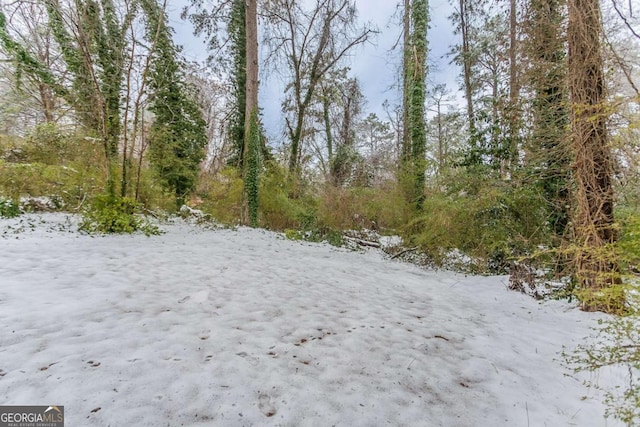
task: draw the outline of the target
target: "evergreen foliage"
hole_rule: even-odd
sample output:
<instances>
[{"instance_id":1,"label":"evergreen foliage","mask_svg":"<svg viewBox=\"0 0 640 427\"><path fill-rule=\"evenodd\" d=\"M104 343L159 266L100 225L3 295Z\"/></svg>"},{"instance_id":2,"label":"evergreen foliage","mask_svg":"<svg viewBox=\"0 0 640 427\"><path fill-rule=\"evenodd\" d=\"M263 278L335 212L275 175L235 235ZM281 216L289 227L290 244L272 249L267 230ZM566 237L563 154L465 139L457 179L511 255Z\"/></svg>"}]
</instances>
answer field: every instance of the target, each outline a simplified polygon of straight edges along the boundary
<instances>
[{"instance_id":1,"label":"evergreen foliage","mask_svg":"<svg viewBox=\"0 0 640 427\"><path fill-rule=\"evenodd\" d=\"M160 233L159 229L154 225L136 214L139 209L138 205L133 199L120 197L106 194L108 195L97 195L83 212L83 220L80 226L80 230L90 233L132 233L137 231L141 231L147 235L158 234Z\"/></svg>"},{"instance_id":2,"label":"evergreen foliage","mask_svg":"<svg viewBox=\"0 0 640 427\"><path fill-rule=\"evenodd\" d=\"M80 121L90 133L101 136L108 165L107 193L115 194L115 170L121 127L122 86L123 82L125 50L127 46L127 35L134 16L132 11L119 15L113 0L103 0L99 3L94 0L76 1L75 6L75 22L70 22L69 18L63 15L64 9L58 0L46 0L45 4L53 36L59 46L68 70L72 77L72 90L67 100L75 109Z\"/></svg>"},{"instance_id":3,"label":"evergreen foliage","mask_svg":"<svg viewBox=\"0 0 640 427\"><path fill-rule=\"evenodd\" d=\"M245 172L244 177L245 197L247 198L248 220L251 227L258 227L259 196L261 167L262 163L261 158L261 136L258 115L255 110L251 115L250 122L249 137L246 142L247 146L247 152Z\"/></svg>"},{"instance_id":4,"label":"evergreen foliage","mask_svg":"<svg viewBox=\"0 0 640 427\"><path fill-rule=\"evenodd\" d=\"M569 220L571 205L569 198L572 156L568 141L567 127L569 123L568 98L566 79L566 58L562 25L564 18L563 8L565 0L531 0L531 23L528 28L529 36L529 54L533 67L530 73L532 86L535 91L533 102L534 125L528 150L531 154L528 164L528 171L537 182L544 195L549 215L549 223L554 233L560 238L565 235Z\"/></svg>"},{"instance_id":5,"label":"evergreen foliage","mask_svg":"<svg viewBox=\"0 0 640 427\"><path fill-rule=\"evenodd\" d=\"M233 88L233 94L234 106L230 120L228 131L233 145L233 150L229 163L243 170L245 135L246 85L247 81L246 66L246 58L247 52L246 48L245 5L245 0L233 0L230 13L228 29L231 43L230 46L233 64L233 70L231 77Z\"/></svg>"},{"instance_id":6,"label":"evergreen foliage","mask_svg":"<svg viewBox=\"0 0 640 427\"><path fill-rule=\"evenodd\" d=\"M429 21L428 4L427 0L413 0L411 6L411 33L408 38L410 45L403 48L409 51L407 64L405 88L407 94L405 98L408 103L407 117L408 123L405 128L409 135L405 139L408 145L405 151L409 157L406 164L412 180L412 184L409 197L419 211L422 207L424 196L426 161L426 132L425 111L426 93L427 57L428 47L427 34Z\"/></svg>"},{"instance_id":7,"label":"evergreen foliage","mask_svg":"<svg viewBox=\"0 0 640 427\"><path fill-rule=\"evenodd\" d=\"M21 213L18 204L11 199L6 198L0 195L0 218L11 218L19 216Z\"/></svg>"},{"instance_id":8,"label":"evergreen foliage","mask_svg":"<svg viewBox=\"0 0 640 427\"><path fill-rule=\"evenodd\" d=\"M64 97L69 96L69 93L65 87L59 83L53 73L35 58L26 48L15 41L7 31L7 23L5 14L0 9L0 42L5 51L14 57L12 59L16 68L16 73L17 77L16 84L20 86L23 73L36 75L41 81L52 87L57 94Z\"/></svg>"},{"instance_id":9,"label":"evergreen foliage","mask_svg":"<svg viewBox=\"0 0 640 427\"><path fill-rule=\"evenodd\" d=\"M480 273L506 274L513 263L534 253L539 245L545 242L548 237L541 226L546 218L544 209L540 208L541 196L526 186L512 186L492 179L488 179L475 184L476 190L472 193L431 194L427 196L421 213L407 225L404 231L406 239L426 253L436 265L442 265L451 255L451 251L459 251L473 259L473 272ZM466 175L461 181L474 179L474 175Z\"/></svg>"},{"instance_id":10,"label":"evergreen foliage","mask_svg":"<svg viewBox=\"0 0 640 427\"><path fill-rule=\"evenodd\" d=\"M206 124L189 88L184 82L184 71L177 59L178 51L171 38L171 31L167 24L167 17L154 0L146 0L141 3L148 19L147 37L155 42L155 49L150 80L151 93L150 98L151 103L150 108L155 117L150 131L150 160L164 186L175 194L177 210L183 204L186 196L195 186L199 172L198 166L204 157L204 148L206 144Z\"/></svg>"}]
</instances>

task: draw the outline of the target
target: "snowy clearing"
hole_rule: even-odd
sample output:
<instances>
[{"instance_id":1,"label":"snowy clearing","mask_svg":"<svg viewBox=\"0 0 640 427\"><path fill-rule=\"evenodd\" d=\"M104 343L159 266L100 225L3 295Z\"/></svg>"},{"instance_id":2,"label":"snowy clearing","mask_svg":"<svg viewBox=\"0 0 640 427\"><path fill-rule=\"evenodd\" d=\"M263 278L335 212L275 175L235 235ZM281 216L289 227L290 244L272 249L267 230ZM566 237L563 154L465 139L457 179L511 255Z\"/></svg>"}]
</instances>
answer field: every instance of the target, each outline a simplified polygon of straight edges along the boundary
<instances>
[{"instance_id":1,"label":"snowy clearing","mask_svg":"<svg viewBox=\"0 0 640 427\"><path fill-rule=\"evenodd\" d=\"M160 236L120 236L92 237L74 232L77 219L55 214L0 220L0 367L0 401L5 405L64 405L68 426L565 426L617 426L603 417L604 409L592 391L560 364L562 347L572 348L590 333L600 315L583 313L562 302L539 303L523 295L506 291L506 277L467 277L449 272L434 272L386 259L378 252L356 253L324 245L288 241L279 234L258 230L208 230L180 222L162 227L168 232Z\"/></svg>"}]
</instances>

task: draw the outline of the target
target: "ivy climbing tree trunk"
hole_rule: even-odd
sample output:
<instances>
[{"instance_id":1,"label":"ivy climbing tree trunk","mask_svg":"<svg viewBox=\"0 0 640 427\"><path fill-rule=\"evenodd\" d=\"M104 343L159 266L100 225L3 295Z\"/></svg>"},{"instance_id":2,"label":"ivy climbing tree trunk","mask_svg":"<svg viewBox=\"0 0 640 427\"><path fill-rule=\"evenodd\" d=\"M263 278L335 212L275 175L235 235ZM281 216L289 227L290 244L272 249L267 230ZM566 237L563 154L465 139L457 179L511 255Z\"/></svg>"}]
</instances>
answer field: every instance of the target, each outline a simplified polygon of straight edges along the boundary
<instances>
[{"instance_id":1,"label":"ivy climbing tree trunk","mask_svg":"<svg viewBox=\"0 0 640 427\"><path fill-rule=\"evenodd\" d=\"M246 92L244 134L243 167L244 190L243 217L243 222L254 227L258 226L259 192L260 158L260 129L258 120L258 35L257 12L257 0L247 0L245 13L246 31Z\"/></svg>"},{"instance_id":2,"label":"ivy climbing tree trunk","mask_svg":"<svg viewBox=\"0 0 640 427\"><path fill-rule=\"evenodd\" d=\"M88 129L101 137L108 166L107 191L110 195L115 196L115 180L119 141L121 134L121 112L125 51L128 45L126 35L134 17L133 10L128 10L120 14L112 0L102 0L99 4L94 1L86 1L78 0L74 2L75 10L66 10L58 0L46 0L45 4L53 37L60 47L62 55L73 81L70 103L75 109L82 124Z\"/></svg>"},{"instance_id":3,"label":"ivy climbing tree trunk","mask_svg":"<svg viewBox=\"0 0 640 427\"><path fill-rule=\"evenodd\" d=\"M574 156L574 170L577 204L577 211L574 219L576 252L576 275L580 286L583 310L600 310L617 313L624 308L624 294L617 292L615 286L619 281L618 269L612 247L617 238L614 221L613 160L607 128L608 112L606 98L601 41L602 27L600 4L598 0L569 0L568 47L569 83L571 99L571 134Z\"/></svg>"},{"instance_id":4,"label":"ivy climbing tree trunk","mask_svg":"<svg viewBox=\"0 0 640 427\"><path fill-rule=\"evenodd\" d=\"M403 125L402 140L402 150L400 154L400 160L402 165L406 165L410 158L410 146L411 148L409 125L410 121L409 116L409 106L411 79L411 60L412 56L411 41L411 0L404 0L403 25L403 69L402 80L403 88L402 121Z\"/></svg>"},{"instance_id":5,"label":"ivy climbing tree trunk","mask_svg":"<svg viewBox=\"0 0 640 427\"><path fill-rule=\"evenodd\" d=\"M233 87L235 103L229 131L231 139L234 145L234 155L230 161L241 170L244 170L245 134L246 127L247 75L247 35L246 12L245 0L233 0L231 5L230 20L228 27L229 34L233 59L233 72L231 76Z\"/></svg>"},{"instance_id":6,"label":"ivy climbing tree trunk","mask_svg":"<svg viewBox=\"0 0 640 427\"><path fill-rule=\"evenodd\" d=\"M424 192L426 165L426 133L425 112L427 65L427 56L428 46L427 35L429 18L428 13L428 0L414 0L412 10L413 32L411 36L414 56L412 67L413 74L412 79L410 111L411 129L412 158L414 179L414 193L413 198L417 208L421 210L424 197Z\"/></svg>"},{"instance_id":7,"label":"ivy climbing tree trunk","mask_svg":"<svg viewBox=\"0 0 640 427\"><path fill-rule=\"evenodd\" d=\"M564 15L563 11L566 4L565 0L531 0L529 6L531 17L527 30L529 43L527 47L532 67L530 71L531 85L534 91L533 108L533 125L527 162L544 196L551 230L560 241L565 235L569 219L571 202L570 198L571 164L572 155L567 132L569 121L565 41L562 26Z\"/></svg>"},{"instance_id":8,"label":"ivy climbing tree trunk","mask_svg":"<svg viewBox=\"0 0 640 427\"><path fill-rule=\"evenodd\" d=\"M409 133L405 140L404 151L409 158L405 163L404 170L411 182L408 189L408 199L419 211L423 206L426 165L426 128L425 115L427 60L428 45L427 36L429 17L427 0L413 0L410 6L411 24L411 32L408 38L409 45L403 48L410 53L406 61L404 70L405 78L404 90L405 90L406 113L405 132Z\"/></svg>"}]
</instances>

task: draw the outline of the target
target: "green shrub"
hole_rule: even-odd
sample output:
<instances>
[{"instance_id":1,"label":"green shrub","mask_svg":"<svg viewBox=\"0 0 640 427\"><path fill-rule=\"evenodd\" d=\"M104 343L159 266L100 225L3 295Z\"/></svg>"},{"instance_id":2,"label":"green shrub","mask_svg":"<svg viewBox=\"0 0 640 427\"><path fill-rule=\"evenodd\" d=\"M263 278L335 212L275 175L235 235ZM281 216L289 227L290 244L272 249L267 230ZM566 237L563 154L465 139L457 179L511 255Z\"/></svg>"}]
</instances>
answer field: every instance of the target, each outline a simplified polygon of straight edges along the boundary
<instances>
[{"instance_id":1,"label":"green shrub","mask_svg":"<svg viewBox=\"0 0 640 427\"><path fill-rule=\"evenodd\" d=\"M322 226L334 229L347 230L371 229L378 230L395 230L405 225L412 213L412 209L406 202L400 186L393 182L387 182L375 187L360 187L346 188L338 187L328 184L323 187L319 194L318 209L318 222Z\"/></svg>"},{"instance_id":2,"label":"green shrub","mask_svg":"<svg viewBox=\"0 0 640 427\"><path fill-rule=\"evenodd\" d=\"M510 186L495 185L485 188L472 196L466 194L450 195L437 193L426 196L421 215L410 222L404 230L405 240L416 246L429 255L437 265L442 265L450 251L456 249L475 260L472 270L479 273L506 273L510 264L514 259L531 253L545 238L545 212L535 207L540 205L538 195L521 188L517 190Z\"/></svg>"},{"instance_id":3,"label":"green shrub","mask_svg":"<svg viewBox=\"0 0 640 427\"><path fill-rule=\"evenodd\" d=\"M104 176L100 170L85 164L72 164L68 166L48 165L41 163L24 164L20 163L7 163L0 160L0 191L16 199L25 196L39 197L44 196L50 197L57 196L61 199L64 205L71 208L79 205L87 198L104 188Z\"/></svg>"},{"instance_id":4,"label":"green shrub","mask_svg":"<svg viewBox=\"0 0 640 427\"><path fill-rule=\"evenodd\" d=\"M287 177L286 171L279 165L272 163L268 163L266 172L261 179L260 194L260 225L266 228L281 231L287 229L309 230L318 227L317 206L318 202L316 198L301 191L300 182L292 182ZM296 197L290 196L296 193Z\"/></svg>"},{"instance_id":5,"label":"green shrub","mask_svg":"<svg viewBox=\"0 0 640 427\"><path fill-rule=\"evenodd\" d=\"M292 229L285 229L284 231L285 237L289 240L297 241L299 240L303 240L304 236L302 232L298 230Z\"/></svg>"},{"instance_id":6,"label":"green shrub","mask_svg":"<svg viewBox=\"0 0 640 427\"><path fill-rule=\"evenodd\" d=\"M621 228L620 237L617 245L618 255L624 272L628 274L640 274L640 213L632 211L623 211L619 213L618 218Z\"/></svg>"},{"instance_id":7,"label":"green shrub","mask_svg":"<svg viewBox=\"0 0 640 427\"><path fill-rule=\"evenodd\" d=\"M0 217L5 218L11 218L19 216L21 212L18 204L11 199L3 198L5 197L0 196Z\"/></svg>"},{"instance_id":8,"label":"green shrub","mask_svg":"<svg viewBox=\"0 0 640 427\"><path fill-rule=\"evenodd\" d=\"M136 175L138 171L134 170L130 180L130 185L127 193L133 196L137 193L137 200L143 207L163 210L167 212L174 212L176 208L176 203L175 194L165 189L156 178L156 174L153 170L143 167L140 173L140 178L138 184ZM136 190L137 183L137 192Z\"/></svg>"},{"instance_id":9,"label":"green shrub","mask_svg":"<svg viewBox=\"0 0 640 427\"><path fill-rule=\"evenodd\" d=\"M200 177L196 194L202 201L198 208L222 224L231 225L236 225L240 223L242 208L242 201L243 183L240 175L237 169L232 167L227 167L218 174L214 176L208 175L204 175Z\"/></svg>"},{"instance_id":10,"label":"green shrub","mask_svg":"<svg viewBox=\"0 0 640 427\"><path fill-rule=\"evenodd\" d=\"M3 160L7 162L27 162L27 152L26 145L23 138L15 136L4 135L0 135L0 160Z\"/></svg>"},{"instance_id":11,"label":"green shrub","mask_svg":"<svg viewBox=\"0 0 640 427\"><path fill-rule=\"evenodd\" d=\"M26 137L26 156L30 162L37 162L51 165L58 164L62 164L64 160L69 158L72 145L71 137L67 135L63 135L58 127L52 123L38 124Z\"/></svg>"},{"instance_id":12,"label":"green shrub","mask_svg":"<svg viewBox=\"0 0 640 427\"><path fill-rule=\"evenodd\" d=\"M136 231L141 231L148 235L159 234L159 229L142 217L138 216L136 212L139 208L138 204L132 199L128 198L116 197L109 195L100 195L95 197L83 213L83 220L80 225L80 230L90 233L132 233Z\"/></svg>"}]
</instances>

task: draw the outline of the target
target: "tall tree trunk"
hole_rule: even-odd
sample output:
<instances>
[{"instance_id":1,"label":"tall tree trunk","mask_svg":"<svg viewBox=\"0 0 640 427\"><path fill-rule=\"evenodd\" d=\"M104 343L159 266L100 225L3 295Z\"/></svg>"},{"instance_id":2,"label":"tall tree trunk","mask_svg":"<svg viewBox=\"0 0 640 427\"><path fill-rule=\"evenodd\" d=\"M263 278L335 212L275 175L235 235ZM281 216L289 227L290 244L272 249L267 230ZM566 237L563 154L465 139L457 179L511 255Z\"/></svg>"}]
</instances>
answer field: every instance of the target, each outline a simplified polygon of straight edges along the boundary
<instances>
[{"instance_id":1,"label":"tall tree trunk","mask_svg":"<svg viewBox=\"0 0 640 427\"><path fill-rule=\"evenodd\" d=\"M244 169L243 173L244 183L244 215L243 222L254 227L258 226L258 202L260 163L260 133L258 121L258 39L257 16L257 0L247 0L245 13L246 31L246 103L244 131L245 139L243 157Z\"/></svg>"},{"instance_id":2,"label":"tall tree trunk","mask_svg":"<svg viewBox=\"0 0 640 427\"><path fill-rule=\"evenodd\" d=\"M438 177L440 177L444 168L444 148L443 127L442 120L441 103L441 99L437 99L437 129L438 151Z\"/></svg>"},{"instance_id":3,"label":"tall tree trunk","mask_svg":"<svg viewBox=\"0 0 640 427\"><path fill-rule=\"evenodd\" d=\"M509 58L510 63L509 80L509 120L508 157L503 161L501 173L504 177L517 157L520 126L519 95L519 77L517 59L518 48L517 37L518 32L517 11L517 0L510 0L510 35Z\"/></svg>"},{"instance_id":4,"label":"tall tree trunk","mask_svg":"<svg viewBox=\"0 0 640 427\"><path fill-rule=\"evenodd\" d=\"M527 155L527 163L535 169L536 179L542 190L547 207L551 229L558 239L564 238L566 232L571 204L569 186L571 179L572 150L569 143L567 131L569 120L567 85L566 54L563 33L561 27L564 19L563 6L567 3L563 0L530 0L531 19L528 29L530 43L528 49L532 66L531 75L531 84L535 92L533 103L533 126L530 145Z\"/></svg>"},{"instance_id":5,"label":"tall tree trunk","mask_svg":"<svg viewBox=\"0 0 640 427\"><path fill-rule=\"evenodd\" d=\"M571 124L577 204L577 212L574 220L577 251L576 260L576 272L583 295L582 306L584 310L620 311L624 306L623 294L611 295L606 300L600 297L606 294L606 290L620 281L613 251L606 251L616 240L613 207L614 203L613 180L613 160L607 128L608 117L601 45L602 25L599 0L569 0L568 46L569 82L571 98Z\"/></svg>"},{"instance_id":6,"label":"tall tree trunk","mask_svg":"<svg viewBox=\"0 0 640 427\"><path fill-rule=\"evenodd\" d=\"M411 65L412 74L411 78L409 115L410 121L412 174L413 182L412 201L417 209L421 210L424 197L424 192L426 165L426 134L425 111L428 43L427 35L429 18L427 0L412 0L412 23L413 29L411 37L411 43L413 54Z\"/></svg>"},{"instance_id":7,"label":"tall tree trunk","mask_svg":"<svg viewBox=\"0 0 640 427\"><path fill-rule=\"evenodd\" d=\"M246 84L246 116L258 111L258 87L259 83L258 76L258 35L257 12L257 0L246 0L245 20L246 24L246 73L247 77ZM245 136L250 122L250 118L245 118Z\"/></svg>"},{"instance_id":8,"label":"tall tree trunk","mask_svg":"<svg viewBox=\"0 0 640 427\"><path fill-rule=\"evenodd\" d=\"M410 0L404 0L403 31L403 99L402 121L403 125L402 132L402 151L400 159L402 163L410 159L411 145L411 140L409 126L409 106L411 79L411 59L412 55L411 42L411 4Z\"/></svg>"},{"instance_id":9,"label":"tall tree trunk","mask_svg":"<svg viewBox=\"0 0 640 427\"><path fill-rule=\"evenodd\" d=\"M475 117L473 101L473 92L471 80L471 56L469 42L469 11L468 0L459 0L460 16L460 30L462 38L462 49L463 75L465 95L467 106L467 111L469 126L469 132L472 138L472 141L475 141L476 128L475 123Z\"/></svg>"},{"instance_id":10,"label":"tall tree trunk","mask_svg":"<svg viewBox=\"0 0 640 427\"><path fill-rule=\"evenodd\" d=\"M230 130L231 139L234 145L234 155L232 159L233 164L243 171L244 169L245 135L247 115L246 117L247 108L246 104L247 98L246 90L247 86L247 44L246 5L245 0L232 0L229 28L230 35L233 45L233 72L232 76L235 105Z\"/></svg>"}]
</instances>

